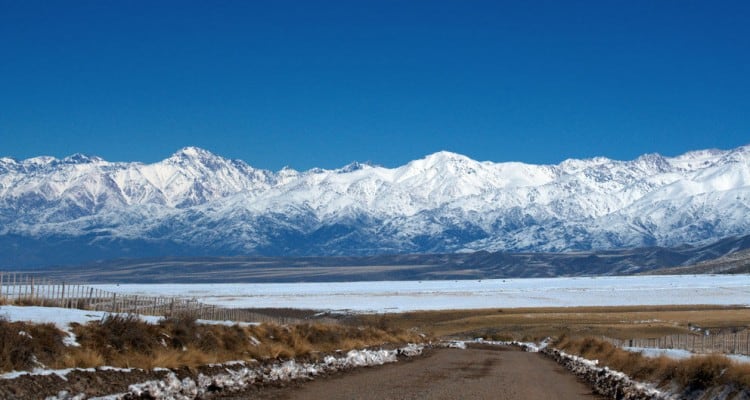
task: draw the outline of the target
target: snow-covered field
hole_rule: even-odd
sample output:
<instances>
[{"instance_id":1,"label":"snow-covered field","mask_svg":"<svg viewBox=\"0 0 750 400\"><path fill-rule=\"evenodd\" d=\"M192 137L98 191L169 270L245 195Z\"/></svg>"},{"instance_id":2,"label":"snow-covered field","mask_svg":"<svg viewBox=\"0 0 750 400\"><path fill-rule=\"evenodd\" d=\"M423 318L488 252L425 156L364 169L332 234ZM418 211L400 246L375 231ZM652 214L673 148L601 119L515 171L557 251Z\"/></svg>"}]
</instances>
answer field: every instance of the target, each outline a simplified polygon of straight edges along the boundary
<instances>
[{"instance_id":1,"label":"snow-covered field","mask_svg":"<svg viewBox=\"0 0 750 400\"><path fill-rule=\"evenodd\" d=\"M696 304L731 305L739 304L750 305L750 275L693 275L689 276L644 276L577 278L558 278L452 281L402 281L380 282L255 284L163 284L95 285L95 287L120 293L159 296L178 296L197 299L205 303L231 307L283 307L309 309L391 312L402 312L412 310L463 309L506 307L594 306Z\"/></svg>"}]
</instances>

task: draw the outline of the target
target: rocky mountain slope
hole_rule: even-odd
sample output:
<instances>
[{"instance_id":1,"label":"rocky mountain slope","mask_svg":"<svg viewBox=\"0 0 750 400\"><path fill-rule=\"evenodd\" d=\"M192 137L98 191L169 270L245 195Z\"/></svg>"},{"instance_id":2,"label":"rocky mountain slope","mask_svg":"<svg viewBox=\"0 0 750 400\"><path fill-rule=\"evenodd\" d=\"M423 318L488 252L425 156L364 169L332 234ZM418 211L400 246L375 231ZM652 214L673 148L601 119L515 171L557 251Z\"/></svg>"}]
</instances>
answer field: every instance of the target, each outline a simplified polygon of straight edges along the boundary
<instances>
[{"instance_id":1,"label":"rocky mountain slope","mask_svg":"<svg viewBox=\"0 0 750 400\"><path fill-rule=\"evenodd\" d=\"M629 162L606 159L567 160L557 165L480 162L450 152L439 152L394 169L356 163L334 170L314 169L302 172L286 169L275 172L253 168L243 161L226 159L199 148L187 147L157 164L111 163L96 157L76 155L62 159L38 157L20 161L9 158L0 158L0 249L3 265L25 266L80 263L92 260L121 257L235 255L362 255L420 253L450 253L474 251L559 252L699 244L750 233L750 145L730 150L702 150L671 158L649 153Z\"/></svg>"}]
</instances>

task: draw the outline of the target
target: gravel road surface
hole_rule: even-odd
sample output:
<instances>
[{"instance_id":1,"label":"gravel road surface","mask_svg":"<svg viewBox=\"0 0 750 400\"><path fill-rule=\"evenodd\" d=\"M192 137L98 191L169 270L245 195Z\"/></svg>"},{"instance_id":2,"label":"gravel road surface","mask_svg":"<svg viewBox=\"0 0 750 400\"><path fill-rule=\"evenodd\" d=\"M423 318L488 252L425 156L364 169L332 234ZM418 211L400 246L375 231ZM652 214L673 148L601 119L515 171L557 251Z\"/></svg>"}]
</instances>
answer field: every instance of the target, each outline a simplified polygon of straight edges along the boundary
<instances>
[{"instance_id":1,"label":"gravel road surface","mask_svg":"<svg viewBox=\"0 0 750 400\"><path fill-rule=\"evenodd\" d=\"M379 367L358 369L308 382L290 384L287 388L269 387L224 397L222 399L348 399L376 400L389 399L493 399L500 400L515 399L536 400L561 399L603 399L592 393L591 389L557 364L537 353L528 353L508 347L490 346L473 346L468 349L435 349L420 357Z\"/></svg>"}]
</instances>

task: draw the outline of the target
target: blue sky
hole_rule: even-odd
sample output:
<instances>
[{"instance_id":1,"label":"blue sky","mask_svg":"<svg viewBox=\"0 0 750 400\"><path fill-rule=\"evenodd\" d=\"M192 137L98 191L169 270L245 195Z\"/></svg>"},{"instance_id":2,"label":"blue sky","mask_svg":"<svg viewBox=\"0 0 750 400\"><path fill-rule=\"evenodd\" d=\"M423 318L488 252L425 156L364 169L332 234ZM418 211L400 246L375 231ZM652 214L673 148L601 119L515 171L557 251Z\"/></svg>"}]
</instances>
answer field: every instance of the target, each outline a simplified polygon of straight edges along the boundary
<instances>
[{"instance_id":1,"label":"blue sky","mask_svg":"<svg viewBox=\"0 0 750 400\"><path fill-rule=\"evenodd\" d=\"M450 150L481 160L556 163L568 158L602 156L628 160L648 151L671 155L702 148L730 148L750 142L750 2L693 1L451 1L201 1L0 1L0 155L22 159L38 155L64 156L79 152L115 161L157 161L190 144L263 168L336 168L356 159L392 167L439 150Z\"/></svg>"}]
</instances>

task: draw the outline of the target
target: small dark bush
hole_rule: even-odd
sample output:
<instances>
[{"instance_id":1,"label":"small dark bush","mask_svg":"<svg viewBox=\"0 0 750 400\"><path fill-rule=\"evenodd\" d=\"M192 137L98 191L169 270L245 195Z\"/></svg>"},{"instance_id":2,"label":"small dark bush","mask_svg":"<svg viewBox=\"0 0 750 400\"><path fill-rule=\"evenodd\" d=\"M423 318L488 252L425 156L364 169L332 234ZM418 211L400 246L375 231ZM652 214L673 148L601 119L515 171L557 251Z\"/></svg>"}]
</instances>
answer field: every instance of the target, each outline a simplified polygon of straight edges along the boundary
<instances>
[{"instance_id":1,"label":"small dark bush","mask_svg":"<svg viewBox=\"0 0 750 400\"><path fill-rule=\"evenodd\" d=\"M304 324L296 327L296 328L300 335L312 344L328 344L339 343L342 338L342 329L333 329L329 327L321 325L316 325Z\"/></svg>"},{"instance_id":2,"label":"small dark bush","mask_svg":"<svg viewBox=\"0 0 750 400\"><path fill-rule=\"evenodd\" d=\"M10 322L4 318L0 318L0 370L8 371L29 369L35 367L54 364L65 347L62 341L63 335L53 324L30 324L22 322Z\"/></svg>"},{"instance_id":3,"label":"small dark bush","mask_svg":"<svg viewBox=\"0 0 750 400\"><path fill-rule=\"evenodd\" d=\"M197 340L197 344L199 349L204 352L209 353L217 351L221 345L220 341L217 337L213 332L206 330Z\"/></svg>"},{"instance_id":4,"label":"small dark bush","mask_svg":"<svg viewBox=\"0 0 750 400\"><path fill-rule=\"evenodd\" d=\"M195 315L188 313L179 313L163 320L160 325L167 330L172 340L172 348L181 349L198 340L198 327Z\"/></svg>"},{"instance_id":5,"label":"small dark bush","mask_svg":"<svg viewBox=\"0 0 750 400\"><path fill-rule=\"evenodd\" d=\"M27 336L19 333L23 331L13 324L4 319L0 319L0 369L6 371L18 369L27 369L32 367L34 357L31 339Z\"/></svg>"},{"instance_id":6,"label":"small dark bush","mask_svg":"<svg viewBox=\"0 0 750 400\"><path fill-rule=\"evenodd\" d=\"M235 325L225 329L219 328L219 330L223 344L223 349L229 351L234 351L238 349L242 349L247 346L250 341L249 336L245 329L237 325Z\"/></svg>"},{"instance_id":7,"label":"small dark bush","mask_svg":"<svg viewBox=\"0 0 750 400\"><path fill-rule=\"evenodd\" d=\"M158 329L154 326L148 324L135 315L125 314L108 314L101 321L91 322L83 329L77 329L79 342L86 347L97 350L108 360L116 353L135 352L149 354L160 344L158 340Z\"/></svg>"},{"instance_id":8,"label":"small dark bush","mask_svg":"<svg viewBox=\"0 0 750 400\"><path fill-rule=\"evenodd\" d=\"M681 362L677 369L677 375L680 383L692 389L702 390L719 384L725 372L731 367L732 363L725 357L717 355L709 355L690 358Z\"/></svg>"}]
</instances>

